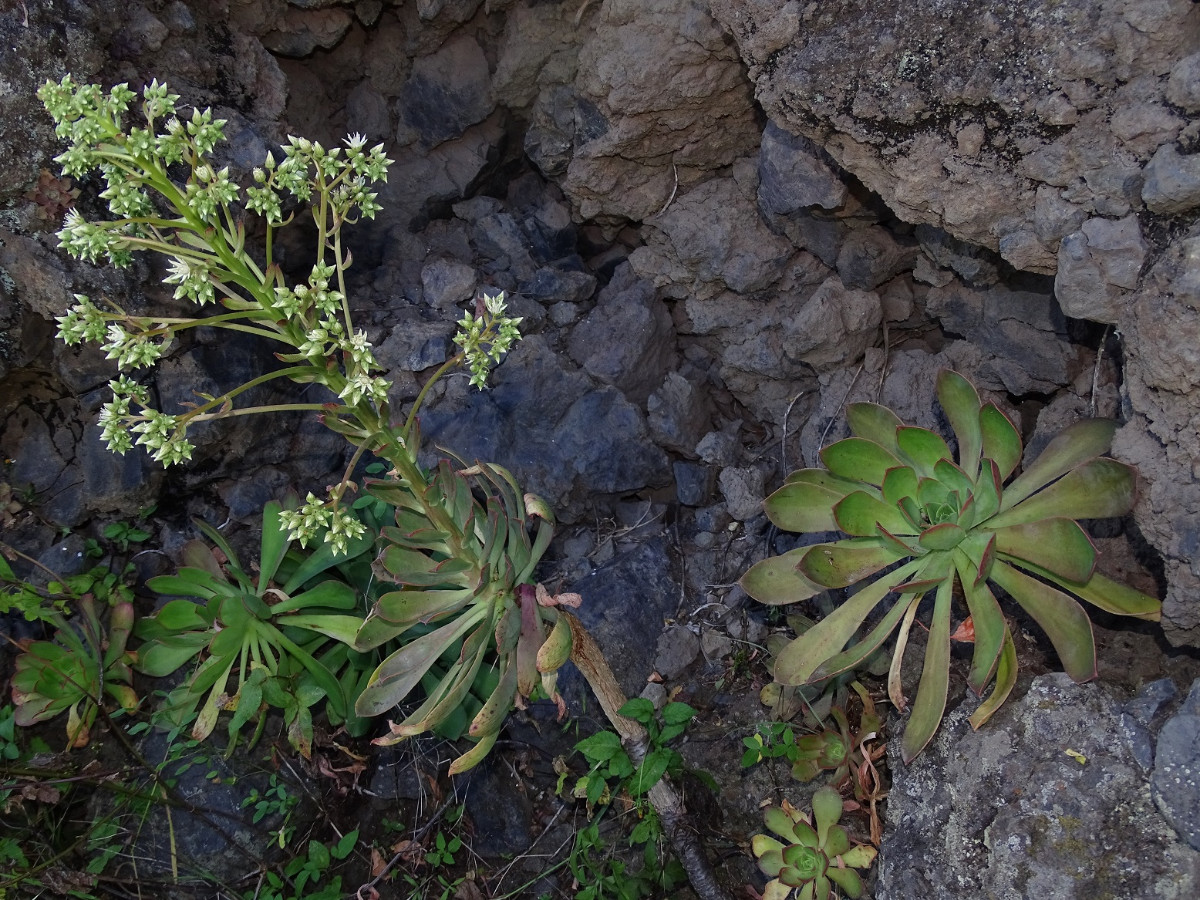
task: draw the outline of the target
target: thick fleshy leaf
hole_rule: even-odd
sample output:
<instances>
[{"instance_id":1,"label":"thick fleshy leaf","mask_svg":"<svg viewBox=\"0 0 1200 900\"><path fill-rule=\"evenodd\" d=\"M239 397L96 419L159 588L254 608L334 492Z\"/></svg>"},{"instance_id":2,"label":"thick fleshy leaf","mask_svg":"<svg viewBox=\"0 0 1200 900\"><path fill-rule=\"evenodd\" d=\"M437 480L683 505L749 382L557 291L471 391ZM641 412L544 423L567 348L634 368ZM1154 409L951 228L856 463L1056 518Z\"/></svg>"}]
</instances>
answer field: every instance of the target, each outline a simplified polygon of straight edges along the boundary
<instances>
[{"instance_id":1,"label":"thick fleshy leaf","mask_svg":"<svg viewBox=\"0 0 1200 900\"><path fill-rule=\"evenodd\" d=\"M838 527L834 519L833 508L845 495L831 490L824 486L807 482L793 482L784 485L767 497L764 503L764 509L770 521L784 531L800 533L835 531Z\"/></svg>"},{"instance_id":2,"label":"thick fleshy leaf","mask_svg":"<svg viewBox=\"0 0 1200 900\"><path fill-rule=\"evenodd\" d=\"M921 507L927 511L951 503L952 495L949 487L937 479L925 477L920 479L918 483L917 500Z\"/></svg>"},{"instance_id":3,"label":"thick fleshy leaf","mask_svg":"<svg viewBox=\"0 0 1200 900\"><path fill-rule=\"evenodd\" d=\"M968 720L973 728L978 729L1003 705L1016 683L1018 667L1015 649L1011 635L1006 626L1004 631L1002 647L996 669L995 685L991 694L975 711Z\"/></svg>"},{"instance_id":4,"label":"thick fleshy leaf","mask_svg":"<svg viewBox=\"0 0 1200 900\"><path fill-rule=\"evenodd\" d=\"M154 616L154 620L165 629L172 631L202 631L210 627L211 621L204 617L202 607L192 601L184 599L178 599L167 602Z\"/></svg>"},{"instance_id":5,"label":"thick fleshy leaf","mask_svg":"<svg viewBox=\"0 0 1200 900\"><path fill-rule=\"evenodd\" d=\"M1161 617L1161 600L1108 578L1099 572L1094 572L1091 578L1083 584L1066 581L1037 566L1025 565L1028 570L1052 581L1078 597L1111 614L1128 616L1149 621L1159 621Z\"/></svg>"},{"instance_id":6,"label":"thick fleshy leaf","mask_svg":"<svg viewBox=\"0 0 1200 900\"><path fill-rule=\"evenodd\" d=\"M350 645L354 644L357 633L362 624L363 620L356 615L321 614L301 613L278 617L274 623L280 627L294 627L318 633Z\"/></svg>"},{"instance_id":7,"label":"thick fleshy leaf","mask_svg":"<svg viewBox=\"0 0 1200 900\"><path fill-rule=\"evenodd\" d=\"M784 479L784 484L799 483L807 483L819 485L841 496L856 490L863 490L868 488L861 480L840 477L824 468L807 468L792 471Z\"/></svg>"},{"instance_id":8,"label":"thick fleshy leaf","mask_svg":"<svg viewBox=\"0 0 1200 900\"><path fill-rule=\"evenodd\" d=\"M830 827L826 837L824 851L828 859L832 862L843 853L850 849L850 839L844 828L839 826Z\"/></svg>"},{"instance_id":9,"label":"thick fleshy leaf","mask_svg":"<svg viewBox=\"0 0 1200 900\"><path fill-rule=\"evenodd\" d=\"M293 593L308 581L338 564L367 550L373 542L374 537L369 528L363 535L350 538L347 543L347 551L343 554L338 554L335 550L332 542L323 542L312 550L290 574L287 581L281 588L287 593Z\"/></svg>"},{"instance_id":10,"label":"thick fleshy leaf","mask_svg":"<svg viewBox=\"0 0 1200 900\"><path fill-rule=\"evenodd\" d=\"M918 478L916 473L911 467L901 466L890 469L886 474L882 488L882 499L886 502L894 505L899 503L902 498L907 497L916 498L918 489Z\"/></svg>"},{"instance_id":11,"label":"thick fleshy leaf","mask_svg":"<svg viewBox=\"0 0 1200 900\"><path fill-rule=\"evenodd\" d=\"M1043 489L1007 509L989 522L989 528L1020 524L1050 517L1064 517L1072 519L1092 519L1124 515L1130 510L1134 501L1134 471L1132 467L1109 458L1098 458L1075 468Z\"/></svg>"},{"instance_id":12,"label":"thick fleshy leaf","mask_svg":"<svg viewBox=\"0 0 1200 900\"><path fill-rule=\"evenodd\" d=\"M997 560L992 569L992 580L1011 596L1038 624L1050 639L1068 675L1078 683L1093 679L1097 675L1095 644L1090 620L1080 604L1066 594L1024 573L1003 561Z\"/></svg>"},{"instance_id":13,"label":"thick fleshy leaf","mask_svg":"<svg viewBox=\"0 0 1200 900\"><path fill-rule=\"evenodd\" d=\"M828 544L817 545L808 549L799 563L799 571L814 582L832 588L847 587L891 564L905 558L905 554L898 553L896 549L878 538L855 538Z\"/></svg>"},{"instance_id":14,"label":"thick fleshy leaf","mask_svg":"<svg viewBox=\"0 0 1200 900\"><path fill-rule=\"evenodd\" d=\"M911 535L915 535L916 529L909 524L908 517L901 513L905 526L905 533L911 536L907 539L903 539L889 532L880 526L876 527L876 534L883 540L885 544L893 548L896 552L905 556L918 556L924 553L917 541L912 539Z\"/></svg>"},{"instance_id":15,"label":"thick fleshy leaf","mask_svg":"<svg viewBox=\"0 0 1200 900\"><path fill-rule=\"evenodd\" d=\"M376 602L372 610L372 614L393 623L401 624L430 623L445 615L458 611L476 594L467 588L453 590L396 591L384 594Z\"/></svg>"},{"instance_id":16,"label":"thick fleshy leaf","mask_svg":"<svg viewBox=\"0 0 1200 900\"><path fill-rule=\"evenodd\" d=\"M864 492L857 491L848 495L837 503L833 511L833 517L838 528L850 535L860 537L875 537L877 526L897 535L916 535L905 517L895 505L891 505Z\"/></svg>"},{"instance_id":17,"label":"thick fleshy leaf","mask_svg":"<svg viewBox=\"0 0 1200 900\"><path fill-rule=\"evenodd\" d=\"M900 465L900 461L883 446L865 439L852 437L837 442L823 449L820 454L823 462L830 471L839 477L863 481L876 486L881 486L888 469Z\"/></svg>"},{"instance_id":18,"label":"thick fleshy leaf","mask_svg":"<svg viewBox=\"0 0 1200 900\"><path fill-rule=\"evenodd\" d=\"M896 432L904 424L892 410L879 404L867 402L851 403L847 408L847 423L853 435L872 441L895 453L897 449Z\"/></svg>"},{"instance_id":19,"label":"thick fleshy leaf","mask_svg":"<svg viewBox=\"0 0 1200 900\"><path fill-rule=\"evenodd\" d=\"M929 742L941 722L945 710L949 681L950 636L950 619L954 580L947 578L938 589L928 636L921 679L910 717L902 739L902 756L906 764L912 761Z\"/></svg>"},{"instance_id":20,"label":"thick fleshy leaf","mask_svg":"<svg viewBox=\"0 0 1200 900\"><path fill-rule=\"evenodd\" d=\"M944 523L925 530L919 538L921 546L931 551L942 550L949 550L959 545L968 533L959 526L952 523Z\"/></svg>"},{"instance_id":21,"label":"thick fleshy leaf","mask_svg":"<svg viewBox=\"0 0 1200 900\"><path fill-rule=\"evenodd\" d=\"M448 774L452 776L466 772L483 760L495 744L499 735L499 730L482 736L472 748L453 761L448 770Z\"/></svg>"},{"instance_id":22,"label":"thick fleshy leaf","mask_svg":"<svg viewBox=\"0 0 1200 900\"><path fill-rule=\"evenodd\" d=\"M818 839L818 846L824 847L827 841L830 828L836 824L840 818L843 810L843 801L839 793L827 784L814 793L811 803L814 815L814 821Z\"/></svg>"},{"instance_id":23,"label":"thick fleshy leaf","mask_svg":"<svg viewBox=\"0 0 1200 900\"><path fill-rule=\"evenodd\" d=\"M481 609L476 612L466 614L406 645L392 654L377 667L366 687L354 705L357 716L368 717L380 715L402 702L416 685L421 677L446 649L480 621L486 611Z\"/></svg>"},{"instance_id":24,"label":"thick fleshy leaf","mask_svg":"<svg viewBox=\"0 0 1200 900\"><path fill-rule=\"evenodd\" d=\"M356 591L346 583L331 579L318 584L308 591L301 592L269 608L273 616L297 610L311 610L319 608L350 610L357 606L358 601Z\"/></svg>"},{"instance_id":25,"label":"thick fleshy leaf","mask_svg":"<svg viewBox=\"0 0 1200 900\"><path fill-rule=\"evenodd\" d=\"M1052 518L996 529L995 551L1017 561L1026 561L1069 581L1080 584L1086 583L1093 573L1095 564L1095 549L1089 537L1073 519Z\"/></svg>"},{"instance_id":26,"label":"thick fleshy leaf","mask_svg":"<svg viewBox=\"0 0 1200 900\"><path fill-rule=\"evenodd\" d=\"M196 597L208 600L217 594L216 587L225 582L216 582L207 571L186 566L175 575L156 576L147 581L147 586L156 593L164 596L187 597Z\"/></svg>"},{"instance_id":27,"label":"thick fleshy leaf","mask_svg":"<svg viewBox=\"0 0 1200 900\"><path fill-rule=\"evenodd\" d=\"M896 570L887 577L876 580L849 598L829 615L812 627L777 654L774 669L774 678L784 685L800 685L810 682L815 670L842 650L867 617L890 591L890 584L908 577L920 567L922 560L914 560Z\"/></svg>"},{"instance_id":28,"label":"thick fleshy leaf","mask_svg":"<svg viewBox=\"0 0 1200 900\"><path fill-rule=\"evenodd\" d=\"M1108 453L1117 426L1115 421L1103 419L1089 419L1074 423L1054 438L1033 463L1026 468L1005 490L1002 509L1009 509L1044 486L1065 474L1082 463Z\"/></svg>"},{"instance_id":29,"label":"thick fleshy leaf","mask_svg":"<svg viewBox=\"0 0 1200 900\"><path fill-rule=\"evenodd\" d=\"M944 369L938 373L937 394L939 402L955 434L958 444L958 464L972 481L976 475L982 450L982 434L979 421L980 399L975 387L965 378L952 370Z\"/></svg>"},{"instance_id":30,"label":"thick fleshy leaf","mask_svg":"<svg viewBox=\"0 0 1200 900\"><path fill-rule=\"evenodd\" d=\"M974 479L967 476L965 472L949 459L943 459L936 463L934 469L934 477L951 491L958 493L963 499L974 492Z\"/></svg>"},{"instance_id":31,"label":"thick fleshy leaf","mask_svg":"<svg viewBox=\"0 0 1200 900\"><path fill-rule=\"evenodd\" d=\"M775 877L783 867L783 860L782 855L783 845L778 841L764 834L755 834L752 839L752 852L758 860L759 868L769 877Z\"/></svg>"},{"instance_id":32,"label":"thick fleshy leaf","mask_svg":"<svg viewBox=\"0 0 1200 900\"><path fill-rule=\"evenodd\" d=\"M766 827L789 844L802 843L800 834L797 830L797 823L783 808L772 806L764 810L764 822Z\"/></svg>"},{"instance_id":33,"label":"thick fleshy leaf","mask_svg":"<svg viewBox=\"0 0 1200 900\"><path fill-rule=\"evenodd\" d=\"M942 459L951 459L951 454L948 446L942 437L926 429L913 426L904 426L897 431L897 442L901 455L910 462L921 476L933 476L936 463Z\"/></svg>"},{"instance_id":34,"label":"thick fleshy leaf","mask_svg":"<svg viewBox=\"0 0 1200 900\"><path fill-rule=\"evenodd\" d=\"M801 558L812 548L802 547L778 556L767 558L755 564L742 576L739 583L746 593L759 602L770 605L781 605L799 602L812 597L827 589L805 577L797 568Z\"/></svg>"},{"instance_id":35,"label":"thick fleshy leaf","mask_svg":"<svg viewBox=\"0 0 1200 900\"><path fill-rule=\"evenodd\" d=\"M981 463L980 473L976 481L972 494L975 504L975 522L980 523L985 522L999 510L1002 491L1002 482L999 470L995 462L989 458L984 458Z\"/></svg>"},{"instance_id":36,"label":"thick fleshy leaf","mask_svg":"<svg viewBox=\"0 0 1200 900\"><path fill-rule=\"evenodd\" d=\"M836 884L843 893L851 900L858 900L864 892L864 886L861 877L855 869L832 866L826 870L827 877Z\"/></svg>"},{"instance_id":37,"label":"thick fleshy leaf","mask_svg":"<svg viewBox=\"0 0 1200 900\"><path fill-rule=\"evenodd\" d=\"M903 514L914 530L920 531L922 527L923 519L920 506L917 500L910 496L905 496L900 498L898 505Z\"/></svg>"},{"instance_id":38,"label":"thick fleshy leaf","mask_svg":"<svg viewBox=\"0 0 1200 900\"><path fill-rule=\"evenodd\" d=\"M1000 657L1007 626L998 603L986 583L977 583L977 569L975 563L964 553L955 553L955 564L973 625L975 641L971 667L968 676L968 684L977 695L981 695L993 676Z\"/></svg>"},{"instance_id":39,"label":"thick fleshy leaf","mask_svg":"<svg viewBox=\"0 0 1200 900\"><path fill-rule=\"evenodd\" d=\"M144 645L137 650L137 670L153 677L162 677L176 671L183 665L196 656L208 643L208 635L204 632L194 632L175 635L168 635Z\"/></svg>"},{"instance_id":40,"label":"thick fleshy leaf","mask_svg":"<svg viewBox=\"0 0 1200 900\"><path fill-rule=\"evenodd\" d=\"M907 610L910 601L904 596L895 602L891 608L863 639L845 650L832 656L813 671L809 680L813 682L821 681L856 667L877 651L892 634Z\"/></svg>"},{"instance_id":41,"label":"thick fleshy leaf","mask_svg":"<svg viewBox=\"0 0 1200 900\"><path fill-rule=\"evenodd\" d=\"M980 408L979 415L984 457L991 459L996 463L1002 482L1008 478L1020 463L1023 451L1023 446L1019 432L1010 419L990 401Z\"/></svg>"},{"instance_id":42,"label":"thick fleshy leaf","mask_svg":"<svg viewBox=\"0 0 1200 900\"><path fill-rule=\"evenodd\" d=\"M271 583L290 544L285 531L280 525L280 514L283 507L276 501L269 501L264 507L260 542L259 577L257 588L259 594L263 593Z\"/></svg>"}]
</instances>

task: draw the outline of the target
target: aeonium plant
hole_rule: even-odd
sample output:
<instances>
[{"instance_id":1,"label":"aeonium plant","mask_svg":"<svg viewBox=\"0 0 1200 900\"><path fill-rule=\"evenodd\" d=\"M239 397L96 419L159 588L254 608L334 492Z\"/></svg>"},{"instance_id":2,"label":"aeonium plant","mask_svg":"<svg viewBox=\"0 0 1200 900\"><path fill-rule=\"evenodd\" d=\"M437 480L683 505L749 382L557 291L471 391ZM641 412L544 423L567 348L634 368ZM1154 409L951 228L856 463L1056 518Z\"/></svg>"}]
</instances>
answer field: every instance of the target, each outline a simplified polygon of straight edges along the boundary
<instances>
[{"instance_id":1,"label":"aeonium plant","mask_svg":"<svg viewBox=\"0 0 1200 900\"><path fill-rule=\"evenodd\" d=\"M847 416L852 436L820 451L825 467L795 471L765 503L767 515L781 529L796 532L844 531L845 539L800 548L754 565L740 582L752 597L769 604L796 603L826 590L862 585L835 610L778 654L773 675L784 685L814 684L860 664L895 633L897 637L889 678L889 695L899 710L908 707L900 685L900 666L922 598L934 596L921 680L901 746L907 762L925 748L943 717L948 691L954 599L965 602L967 618L955 634L975 641L967 684L979 695L994 681L996 687L969 720L978 728L1001 706L1016 683L1017 663L1011 633L998 601L1009 597L1045 631L1070 677L1081 682L1096 676L1096 651L1090 620L1079 600L1113 614L1157 621L1161 602L1096 571L1096 549L1077 520L1124 515L1134 500L1134 469L1107 456L1116 426L1111 420L1084 420L1065 429L1014 479L1024 449L1017 429L993 403L983 403L973 385L957 373L944 369L937 378L937 397L958 443L956 454L939 434L903 424L891 410L874 403L852 403ZM845 646L888 597L894 601L860 640Z\"/></svg>"},{"instance_id":2,"label":"aeonium plant","mask_svg":"<svg viewBox=\"0 0 1200 900\"><path fill-rule=\"evenodd\" d=\"M873 846L852 843L845 828L838 823L844 808L842 798L834 788L825 786L817 790L812 799L813 815L805 816L784 800L782 806L769 806L764 813L765 823L774 836L759 833L752 838L752 850L762 871L771 878L764 891L762 900L787 900L794 895L797 900L828 900L839 892L850 898L860 898L864 891L864 882L856 869L869 869L877 853Z\"/></svg>"},{"instance_id":3,"label":"aeonium plant","mask_svg":"<svg viewBox=\"0 0 1200 900\"><path fill-rule=\"evenodd\" d=\"M364 532L352 510L355 466L368 450L386 463L388 474L367 488L394 509L395 525L385 530L378 572L401 588L384 597L353 635L343 622L322 632L366 652L396 638L401 646L383 659L354 707L361 716L381 715L407 699L420 683L427 703L399 726L407 736L445 721L465 694L464 679L495 649L501 658L501 684L474 732L478 745L451 768L458 771L481 759L512 702L540 687L553 693L553 671L565 658L557 601L532 583L533 570L549 542L553 521L542 500L518 490L509 474L494 464L429 472L419 464L418 411L432 384L460 364L470 370L472 385L483 387L488 371L518 341L520 319L508 316L504 294L480 297L459 323L456 354L429 379L402 422L395 422L387 400L388 387L366 335L352 323L345 276L353 260L342 244L342 228L380 210L371 185L385 179L390 162L379 145L370 149L359 135L332 149L291 136L278 159L270 153L245 187L212 159L225 125L207 109L180 114L176 96L155 80L140 93L143 126L124 123L136 95L127 86L76 85L69 76L38 91L70 148L57 158L65 175L82 178L98 170L113 220L89 222L73 208L58 235L70 255L126 267L138 250L165 256L176 299L217 312L190 317L133 314L111 300L96 302L82 295L58 322L63 341L99 343L121 372L100 417L103 440L118 454L140 444L165 465L181 463L193 454L192 429L211 419L282 410L310 411L357 448L339 484L278 516L287 539L303 545L319 536L342 556ZM284 367L175 411L154 409L149 370L182 332L202 326L235 330L275 342ZM316 226L316 255L306 282L290 285L273 254L276 230L291 223L295 205L308 206ZM259 407L238 406L243 394L256 385L283 378L328 389L330 400ZM247 662L257 639L221 637L203 678L192 687L215 686L228 666L213 659L237 660L242 685L261 686ZM251 603L250 615L237 620L260 636L272 612ZM245 221L252 214L263 219L263 246L248 248ZM323 682L327 699L340 696L318 667L305 665L305 675ZM176 605L172 608L198 636L208 629ZM215 630L234 607L221 604L210 624ZM462 664L439 670L439 660L450 653L461 656ZM242 598L258 593L259 585L230 586ZM511 654L518 677L513 690L505 659ZM225 692L219 691L201 706L207 714ZM433 671L444 671L442 680L428 684Z\"/></svg>"}]
</instances>

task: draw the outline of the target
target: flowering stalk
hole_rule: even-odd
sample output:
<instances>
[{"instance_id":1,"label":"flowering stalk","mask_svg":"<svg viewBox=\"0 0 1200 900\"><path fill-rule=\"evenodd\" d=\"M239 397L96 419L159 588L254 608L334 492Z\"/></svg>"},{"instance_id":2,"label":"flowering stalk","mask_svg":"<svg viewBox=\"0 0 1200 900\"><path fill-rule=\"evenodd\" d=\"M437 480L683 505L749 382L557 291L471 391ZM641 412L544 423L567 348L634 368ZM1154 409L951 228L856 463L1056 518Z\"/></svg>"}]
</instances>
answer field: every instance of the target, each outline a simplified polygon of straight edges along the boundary
<instances>
[{"instance_id":1,"label":"flowering stalk","mask_svg":"<svg viewBox=\"0 0 1200 900\"><path fill-rule=\"evenodd\" d=\"M71 209L58 236L65 251L78 258L128 267L134 251L155 252L169 259L166 283L175 286L173 297L199 306L220 305L225 311L207 316L166 318L131 314L113 302L97 303L82 294L59 320L59 334L67 344L97 342L123 374L109 384L114 395L101 412L102 437L115 453L141 445L166 466L190 459L195 446L188 438L189 427L219 417L288 409L319 410L326 425L389 462L397 476L412 489L428 481L416 463L416 413L434 380L457 365L467 364L473 385L483 388L488 371L519 338L518 319L506 316L504 294L485 298L459 323L458 352L425 386L402 428L391 425L386 381L365 334L353 327L344 278L352 258L342 245L341 229L380 210L370 186L385 179L390 162L380 145L368 149L362 135L347 137L346 146L329 149L303 138L289 137L279 162L270 152L243 192L227 168L216 168L209 156L223 138L224 123L205 108L185 117L176 112L177 96L156 81L143 88L141 110L147 127L125 127L124 118L136 95L122 83L105 94L97 85L77 85L68 77L45 84L38 94L57 123L56 133L71 144L56 160L74 178L98 169L107 186L101 193L115 219L91 223ZM278 358L289 365L175 414L152 408L148 389L131 374L153 365L169 349L178 333L202 325L248 333L282 343ZM318 234L316 259L306 283L289 286L272 255L275 230L293 219L284 206L295 202L310 203ZM324 527L327 541L343 552L358 522L339 502L349 483L349 472L324 501L311 495L303 510L286 514L291 537L306 542ZM339 402L234 408L235 399L250 388L277 378L324 385ZM265 255L260 263L245 249L245 214L254 213L265 219Z\"/></svg>"}]
</instances>

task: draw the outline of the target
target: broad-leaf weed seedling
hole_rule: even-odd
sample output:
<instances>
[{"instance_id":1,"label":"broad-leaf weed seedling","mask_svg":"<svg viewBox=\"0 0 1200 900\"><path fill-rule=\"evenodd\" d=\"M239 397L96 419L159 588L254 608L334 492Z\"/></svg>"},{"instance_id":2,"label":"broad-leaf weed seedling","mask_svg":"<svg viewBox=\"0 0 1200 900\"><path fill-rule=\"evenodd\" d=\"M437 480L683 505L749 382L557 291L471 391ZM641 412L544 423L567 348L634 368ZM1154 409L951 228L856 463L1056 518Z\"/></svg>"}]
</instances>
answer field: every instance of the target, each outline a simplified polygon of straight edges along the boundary
<instances>
[{"instance_id":1,"label":"broad-leaf weed seedling","mask_svg":"<svg viewBox=\"0 0 1200 900\"><path fill-rule=\"evenodd\" d=\"M601 900L606 897L633 900L679 885L687 876L674 858L663 862L662 829L654 810L644 797L663 776L679 776L685 768L679 752L665 745L682 734L697 711L687 703L673 702L663 708L660 720L651 701L636 697L621 707L619 714L642 724L648 731L648 749L642 762L635 766L614 731L602 731L579 741L575 748L589 764L589 771L577 779L571 795L584 801L590 822L577 832L568 863L578 889L577 900ZM635 872L629 872L626 862L615 857L600 831L600 817L617 806L623 806L638 819L630 830L629 845L643 847L643 865ZM568 775L565 765L560 769L559 792L563 791Z\"/></svg>"}]
</instances>

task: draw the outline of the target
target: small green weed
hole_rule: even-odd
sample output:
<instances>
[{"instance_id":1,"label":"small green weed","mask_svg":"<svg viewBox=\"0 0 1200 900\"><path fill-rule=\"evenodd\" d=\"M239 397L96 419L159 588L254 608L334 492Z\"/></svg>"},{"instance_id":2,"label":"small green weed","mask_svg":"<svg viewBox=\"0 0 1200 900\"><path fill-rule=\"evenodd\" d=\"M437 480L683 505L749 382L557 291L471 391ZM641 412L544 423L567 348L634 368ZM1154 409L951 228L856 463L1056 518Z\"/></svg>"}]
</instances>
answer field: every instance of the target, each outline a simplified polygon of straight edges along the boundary
<instances>
[{"instance_id":1,"label":"small green weed","mask_svg":"<svg viewBox=\"0 0 1200 900\"><path fill-rule=\"evenodd\" d=\"M590 823L577 832L568 862L575 883L577 900L634 900L676 887L686 880L686 874L674 858L663 862L663 832L659 819L645 796L664 775L679 776L684 770L683 758L666 744L680 736L697 711L686 703L668 703L658 717L652 703L642 697L628 701L618 713L642 724L648 731L648 749L640 764L635 765L615 732L603 731L577 742L576 749L589 764L589 771L577 779L572 795L585 801ZM642 846L643 867L633 872L625 861L617 857L601 832L600 820L616 798L622 798L627 811L637 817L629 836L629 846ZM567 777L565 766L558 787L561 794Z\"/></svg>"}]
</instances>

